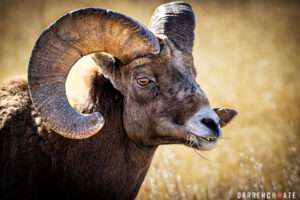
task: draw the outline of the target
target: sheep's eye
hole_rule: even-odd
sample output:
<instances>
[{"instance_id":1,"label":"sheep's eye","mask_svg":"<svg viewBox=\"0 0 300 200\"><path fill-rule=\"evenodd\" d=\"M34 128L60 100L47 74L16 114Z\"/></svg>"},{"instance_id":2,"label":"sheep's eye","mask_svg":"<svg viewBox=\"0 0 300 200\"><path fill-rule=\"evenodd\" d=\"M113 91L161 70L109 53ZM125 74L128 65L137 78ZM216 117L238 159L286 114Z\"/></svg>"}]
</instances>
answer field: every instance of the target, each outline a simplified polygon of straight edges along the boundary
<instances>
[{"instance_id":1,"label":"sheep's eye","mask_svg":"<svg viewBox=\"0 0 300 200\"><path fill-rule=\"evenodd\" d=\"M151 80L145 77L141 77L143 78L138 78L137 81L138 84L143 87L147 86L151 81Z\"/></svg>"}]
</instances>

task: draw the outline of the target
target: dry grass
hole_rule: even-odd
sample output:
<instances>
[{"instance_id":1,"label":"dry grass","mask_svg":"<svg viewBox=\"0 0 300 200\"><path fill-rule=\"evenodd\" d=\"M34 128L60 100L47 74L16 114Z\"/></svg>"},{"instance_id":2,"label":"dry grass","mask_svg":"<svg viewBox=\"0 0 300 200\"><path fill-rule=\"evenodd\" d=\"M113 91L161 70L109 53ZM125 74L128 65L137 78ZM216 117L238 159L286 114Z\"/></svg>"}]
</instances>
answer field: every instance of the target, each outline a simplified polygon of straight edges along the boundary
<instances>
[{"instance_id":1,"label":"dry grass","mask_svg":"<svg viewBox=\"0 0 300 200\"><path fill-rule=\"evenodd\" d=\"M201 158L193 150L183 146L161 146L156 154L150 170L137 199L235 199L237 191L296 191L300 196L300 142L299 138L300 126L300 89L299 79L300 73L300 11L300 4L292 1L238 1L224 3L201 1L200 3L192 2L197 18L197 29L194 53L198 74L198 80L210 99L212 105L232 107L239 111L239 115L234 122L224 129L226 139L220 141L219 145L212 151L202 153L208 160ZM41 5L26 3L20 3L8 4L0 2L1 19L0 26L1 41L0 46L0 64L1 68L0 80L16 74L25 74L26 68L32 45L42 27L46 25L65 12L75 8L92 5L110 8L127 14L147 24L153 9L159 2L152 2L145 5L142 1L119 2L115 1L109 2L97 1L64 1L64 3L53 1L45 2ZM23 25L24 18L32 23ZM73 94L78 94L79 90L73 90Z\"/></svg>"}]
</instances>

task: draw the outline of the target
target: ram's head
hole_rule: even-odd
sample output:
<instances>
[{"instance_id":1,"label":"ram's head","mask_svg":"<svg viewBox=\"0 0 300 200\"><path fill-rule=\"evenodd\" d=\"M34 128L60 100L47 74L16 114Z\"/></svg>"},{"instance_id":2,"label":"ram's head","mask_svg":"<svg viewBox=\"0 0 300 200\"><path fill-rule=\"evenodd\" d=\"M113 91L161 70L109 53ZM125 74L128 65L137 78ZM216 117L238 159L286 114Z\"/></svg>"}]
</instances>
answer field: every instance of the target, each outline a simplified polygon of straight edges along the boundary
<instances>
[{"instance_id":1,"label":"ram's head","mask_svg":"<svg viewBox=\"0 0 300 200\"><path fill-rule=\"evenodd\" d=\"M79 10L64 16L42 33L33 50L29 66L29 87L33 103L40 112L42 117L51 129L65 137L75 139L83 139L99 133L106 122L100 113L95 113L84 115L76 112L68 102L65 90L65 81L72 65L82 56L97 52L93 58L101 68L104 75L124 97L123 121L124 127L129 138L140 144L147 145L154 145L176 143L189 144L199 149L210 149L221 135L221 128L233 118L236 112L230 109L212 109L205 94L195 80L196 74L192 53L195 23L193 11L188 4L180 2L173 2L158 7L152 17L150 30L128 17L118 13L102 9L90 8Z\"/></svg>"}]
</instances>

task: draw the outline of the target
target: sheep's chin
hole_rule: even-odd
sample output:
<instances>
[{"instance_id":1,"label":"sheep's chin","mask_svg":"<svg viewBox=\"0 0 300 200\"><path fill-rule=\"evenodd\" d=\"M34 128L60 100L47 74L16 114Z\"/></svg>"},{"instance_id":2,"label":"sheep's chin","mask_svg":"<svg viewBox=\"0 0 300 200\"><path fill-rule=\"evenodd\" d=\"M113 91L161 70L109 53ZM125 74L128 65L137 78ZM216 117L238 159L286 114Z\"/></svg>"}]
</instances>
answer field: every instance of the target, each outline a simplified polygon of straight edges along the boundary
<instances>
[{"instance_id":1,"label":"sheep's chin","mask_svg":"<svg viewBox=\"0 0 300 200\"><path fill-rule=\"evenodd\" d=\"M216 137L209 137L199 136L191 132L190 131L187 135L187 138L186 145L195 149L200 150L209 150L213 149L217 142L218 138Z\"/></svg>"}]
</instances>

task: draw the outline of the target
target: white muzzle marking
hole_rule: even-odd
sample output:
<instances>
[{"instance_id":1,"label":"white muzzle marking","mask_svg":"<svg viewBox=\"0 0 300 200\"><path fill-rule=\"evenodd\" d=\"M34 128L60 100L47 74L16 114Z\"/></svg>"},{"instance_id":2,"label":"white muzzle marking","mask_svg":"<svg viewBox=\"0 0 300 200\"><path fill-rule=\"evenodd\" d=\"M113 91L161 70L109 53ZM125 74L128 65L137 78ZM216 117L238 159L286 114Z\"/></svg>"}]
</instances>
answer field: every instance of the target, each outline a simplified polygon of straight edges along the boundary
<instances>
[{"instance_id":1,"label":"white muzzle marking","mask_svg":"<svg viewBox=\"0 0 300 200\"><path fill-rule=\"evenodd\" d=\"M215 132L210 128L205 125L202 121L204 119L210 119L214 121L217 124L220 135L221 137L221 131L219 123L219 119L220 120L216 113L208 106L206 106L199 109L190 119L189 118L185 124L185 127L193 134L197 136L206 137L216 137Z\"/></svg>"}]
</instances>

